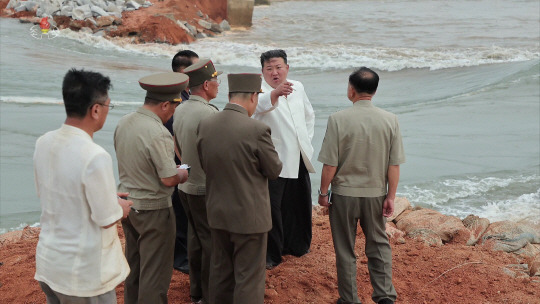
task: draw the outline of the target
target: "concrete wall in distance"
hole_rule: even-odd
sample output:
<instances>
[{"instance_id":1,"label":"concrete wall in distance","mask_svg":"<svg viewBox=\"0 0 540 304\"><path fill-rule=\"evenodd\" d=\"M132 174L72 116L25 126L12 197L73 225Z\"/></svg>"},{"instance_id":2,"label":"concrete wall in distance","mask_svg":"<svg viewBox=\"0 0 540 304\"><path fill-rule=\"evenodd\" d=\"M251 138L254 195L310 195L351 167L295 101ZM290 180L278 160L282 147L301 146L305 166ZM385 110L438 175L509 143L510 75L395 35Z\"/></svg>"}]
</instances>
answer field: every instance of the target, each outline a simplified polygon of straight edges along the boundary
<instances>
[{"instance_id":1,"label":"concrete wall in distance","mask_svg":"<svg viewBox=\"0 0 540 304\"><path fill-rule=\"evenodd\" d=\"M231 26L246 27L250 27L252 24L252 19L254 4L254 0L227 0L227 20Z\"/></svg>"}]
</instances>

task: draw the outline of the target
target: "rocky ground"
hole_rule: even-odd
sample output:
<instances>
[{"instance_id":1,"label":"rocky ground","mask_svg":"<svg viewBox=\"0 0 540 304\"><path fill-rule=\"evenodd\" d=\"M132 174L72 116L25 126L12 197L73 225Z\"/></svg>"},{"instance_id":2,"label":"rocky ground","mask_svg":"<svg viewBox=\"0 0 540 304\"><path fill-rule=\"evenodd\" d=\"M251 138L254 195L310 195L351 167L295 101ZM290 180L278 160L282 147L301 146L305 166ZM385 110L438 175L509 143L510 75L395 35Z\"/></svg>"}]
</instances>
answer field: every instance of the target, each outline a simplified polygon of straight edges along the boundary
<instances>
[{"instance_id":1,"label":"rocky ground","mask_svg":"<svg viewBox=\"0 0 540 304\"><path fill-rule=\"evenodd\" d=\"M39 24L43 17L47 17L50 24L60 29L68 28L75 31L81 30L96 35L110 37L129 37L133 43L144 43L149 42L175 44L190 43L197 39L218 35L224 31L231 29L226 20L227 0L221 0L113 0L0 0L0 17L18 18L23 22Z\"/></svg>"},{"instance_id":2,"label":"rocky ground","mask_svg":"<svg viewBox=\"0 0 540 304\"><path fill-rule=\"evenodd\" d=\"M400 199L396 209L400 215L387 225L393 251L393 279L398 295L398 303L531 303L540 304L540 230L538 225L506 222L490 223L485 219L472 216L462 221L454 217L444 215L429 209L411 208L406 199ZM286 256L280 266L267 272L265 303L296 303L300 304L315 303L319 304L334 303L338 297L335 260L328 218L323 209L315 208L313 220L313 241L310 253L300 258ZM22 231L11 232L0 236L0 292L3 303L44 303L45 299L33 277L35 269L35 250L39 228L27 228ZM367 259L363 251L365 240L360 230L357 238L358 270L357 277L360 298L363 303L371 303L371 289L367 267ZM187 275L174 271L169 294L170 303L189 303L189 280ZM119 286L117 290L118 302L123 304L123 287ZM122 230L118 230L123 239Z\"/></svg>"}]
</instances>

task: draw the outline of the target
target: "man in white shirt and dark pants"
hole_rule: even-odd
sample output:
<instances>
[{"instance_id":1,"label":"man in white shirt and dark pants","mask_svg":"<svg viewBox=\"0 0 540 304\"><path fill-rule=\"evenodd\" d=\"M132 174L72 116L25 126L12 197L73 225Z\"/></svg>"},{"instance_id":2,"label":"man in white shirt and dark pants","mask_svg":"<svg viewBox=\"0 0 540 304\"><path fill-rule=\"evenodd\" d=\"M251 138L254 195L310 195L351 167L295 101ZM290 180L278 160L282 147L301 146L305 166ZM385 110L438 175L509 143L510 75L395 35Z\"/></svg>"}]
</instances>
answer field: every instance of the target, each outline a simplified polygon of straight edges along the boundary
<instances>
[{"instance_id":1,"label":"man in white shirt and dark pants","mask_svg":"<svg viewBox=\"0 0 540 304\"><path fill-rule=\"evenodd\" d=\"M262 72L264 79L258 105L253 118L266 123L271 129L273 143L283 164L282 172L277 180L269 181L272 221L272 230L268 233L267 269L271 269L281 263L283 255L301 256L309 252L312 237L311 218L312 211L311 188L309 173L315 172L311 162L313 151L311 143L314 132L314 111L301 83L297 81L287 79L289 69L286 53L282 50L270 50L261 55Z\"/></svg>"},{"instance_id":2,"label":"man in white shirt and dark pants","mask_svg":"<svg viewBox=\"0 0 540 304\"><path fill-rule=\"evenodd\" d=\"M116 303L115 287L125 280L130 270L123 253L116 226L116 221L127 217L132 202L118 198L113 173L111 156L101 147L93 142L93 134L102 128L111 107L108 91L110 86L110 79L98 73L72 69L64 77L62 91L67 117L61 128L47 133L37 140L34 158L34 169L37 192L41 205L41 230L36 251L36 269L35 278L39 283L47 298L47 303ZM120 197L128 193L118 193Z\"/></svg>"}]
</instances>

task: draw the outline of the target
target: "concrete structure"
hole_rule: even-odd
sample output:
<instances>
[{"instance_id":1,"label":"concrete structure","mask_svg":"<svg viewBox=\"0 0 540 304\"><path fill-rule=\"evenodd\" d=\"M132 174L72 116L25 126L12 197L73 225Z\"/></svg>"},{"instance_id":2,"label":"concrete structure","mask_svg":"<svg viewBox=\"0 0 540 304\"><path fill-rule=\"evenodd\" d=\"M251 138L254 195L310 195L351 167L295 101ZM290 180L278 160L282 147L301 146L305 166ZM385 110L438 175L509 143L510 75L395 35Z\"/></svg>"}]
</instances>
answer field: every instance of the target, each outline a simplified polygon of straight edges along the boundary
<instances>
[{"instance_id":1,"label":"concrete structure","mask_svg":"<svg viewBox=\"0 0 540 304\"><path fill-rule=\"evenodd\" d=\"M227 0L227 20L231 26L250 27L252 24L252 19L254 4L254 0Z\"/></svg>"}]
</instances>

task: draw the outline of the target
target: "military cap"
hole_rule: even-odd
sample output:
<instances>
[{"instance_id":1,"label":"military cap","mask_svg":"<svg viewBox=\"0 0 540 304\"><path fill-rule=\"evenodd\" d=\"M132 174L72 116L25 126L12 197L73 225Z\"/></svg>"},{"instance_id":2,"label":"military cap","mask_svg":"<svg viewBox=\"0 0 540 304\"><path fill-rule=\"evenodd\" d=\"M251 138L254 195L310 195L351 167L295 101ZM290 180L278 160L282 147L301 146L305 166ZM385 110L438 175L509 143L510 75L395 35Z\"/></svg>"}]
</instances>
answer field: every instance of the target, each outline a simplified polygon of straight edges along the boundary
<instances>
[{"instance_id":1,"label":"military cap","mask_svg":"<svg viewBox=\"0 0 540 304\"><path fill-rule=\"evenodd\" d=\"M193 87L201 84L211 79L216 77L223 73L220 71L216 71L214 66L211 60L206 58L202 58L196 63L184 69L184 73L188 75L190 79L189 87Z\"/></svg>"},{"instance_id":2,"label":"military cap","mask_svg":"<svg viewBox=\"0 0 540 304\"><path fill-rule=\"evenodd\" d=\"M240 92L249 93L258 93L262 92L261 87L262 79L260 74L246 73L239 74L228 74L227 77L228 77L229 93L236 93Z\"/></svg>"},{"instance_id":3,"label":"military cap","mask_svg":"<svg viewBox=\"0 0 540 304\"><path fill-rule=\"evenodd\" d=\"M159 101L181 101L181 92L187 88L189 81L189 77L183 73L171 72L154 74L141 78L139 81L140 86L147 91L146 98L147 98Z\"/></svg>"}]
</instances>

